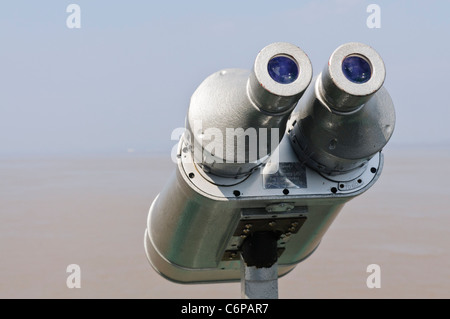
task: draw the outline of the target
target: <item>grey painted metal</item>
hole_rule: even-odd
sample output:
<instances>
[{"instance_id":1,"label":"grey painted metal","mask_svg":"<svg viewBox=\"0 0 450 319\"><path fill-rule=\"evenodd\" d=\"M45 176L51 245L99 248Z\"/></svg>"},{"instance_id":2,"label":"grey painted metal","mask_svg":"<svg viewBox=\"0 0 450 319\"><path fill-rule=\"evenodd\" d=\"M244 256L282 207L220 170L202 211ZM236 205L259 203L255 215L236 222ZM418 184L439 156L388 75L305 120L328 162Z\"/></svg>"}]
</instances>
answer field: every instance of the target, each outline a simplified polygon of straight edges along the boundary
<instances>
[{"instance_id":1,"label":"grey painted metal","mask_svg":"<svg viewBox=\"0 0 450 319\"><path fill-rule=\"evenodd\" d=\"M264 171L270 164L261 167L247 178L232 186L222 186L221 182L224 178L209 174L210 182L203 177L193 160L191 152L182 153L184 145L180 142L178 163L176 171L150 207L145 238L145 245L148 258L153 267L163 276L173 281L183 283L234 281L240 281L240 260L223 260L225 251L234 249L237 253L243 238L233 236L241 219L248 220L266 218L271 221L287 217L307 217L306 221L296 234L287 234L278 241L278 248L285 248L278 260L278 275L283 276L293 269L297 264L308 257L318 246L323 236L346 202L367 190L376 180L381 173L383 160L381 154L375 155L355 180L339 182L328 179L306 166L307 188L289 188L289 195L283 193L284 188L264 188ZM289 144L289 140L286 135L279 146L280 163L290 163L298 160ZM292 210L276 212L265 208L282 203L295 206ZM237 190L241 193L237 198L233 193Z\"/></svg>"},{"instance_id":2,"label":"grey painted metal","mask_svg":"<svg viewBox=\"0 0 450 319\"><path fill-rule=\"evenodd\" d=\"M241 256L241 297L244 299L278 299L278 267L277 262L269 268L258 268L254 266L247 266Z\"/></svg>"},{"instance_id":3,"label":"grey painted metal","mask_svg":"<svg viewBox=\"0 0 450 319\"><path fill-rule=\"evenodd\" d=\"M283 113L293 109L310 83L312 78L312 68L311 63L307 55L298 47L289 43L277 42L269 45L262 49L257 56L251 73L248 82L248 95L253 103L259 108L267 112L274 113ZM299 76L294 82L287 84L278 83L272 79L268 72L268 63L273 57L281 55L287 56L296 61L299 71Z\"/></svg>"},{"instance_id":4,"label":"grey painted metal","mask_svg":"<svg viewBox=\"0 0 450 319\"><path fill-rule=\"evenodd\" d=\"M195 160L203 170L215 175L229 177L241 177L249 174L266 160L271 150L275 149L284 134L288 117L299 99L310 83L312 76L312 67L308 57L303 51L294 45L280 42L271 44L259 52L252 71L237 69L228 69L217 72L205 79L196 90L192 96L186 121L186 128L189 133L185 137L188 141L189 146L194 150ZM267 64L270 58L277 55L287 55L295 59L300 69L300 74L294 82L289 84L280 84L273 80L267 72ZM220 135L228 139L221 150L216 148L212 150L205 146L209 145L213 139L212 135L216 136ZM257 137L255 143L245 143L245 139L253 131ZM234 144L234 136L230 136L230 129L234 132L238 142ZM242 150L238 149L239 140L244 146ZM246 161L238 159L241 154Z\"/></svg>"},{"instance_id":5,"label":"grey painted metal","mask_svg":"<svg viewBox=\"0 0 450 319\"><path fill-rule=\"evenodd\" d=\"M336 175L348 174L355 170L359 170L366 165L368 161L386 145L393 133L395 124L395 112L393 103L386 89L382 86L385 74L384 64L378 54L370 47L357 43L349 43L339 48L332 54L329 64L322 73L313 82L308 89L292 114L288 124L292 145L299 159L314 169L331 176ZM369 60L372 66L372 77L368 82L360 84L353 83L346 78L342 71L342 58L354 52L363 55ZM351 175L359 175L357 171Z\"/></svg>"},{"instance_id":6,"label":"grey painted metal","mask_svg":"<svg viewBox=\"0 0 450 319\"><path fill-rule=\"evenodd\" d=\"M183 283L237 281L241 279L241 262L236 257L246 235L242 226L266 227L292 221L293 230L279 229L277 274L282 277L313 253L345 203L369 189L381 174L383 163L382 149L392 134L395 122L395 115L389 93L377 81L360 84L359 91L344 81L334 65L329 70L331 82L323 84L324 72L307 90L292 114L285 130L287 120L298 95L302 94L303 84L282 94L273 83L265 84L268 79L259 63L263 65L272 54L287 54L298 61L306 58L290 45L275 44L257 57L253 71L231 69L218 72L207 78L192 96L186 124L187 129L179 144L175 172L152 204L149 212L145 237L145 249L151 265L163 276L172 281ZM236 148L213 151L204 147L206 129L215 129L225 136L227 128L267 128L281 132L275 140L267 140L268 151L274 145L278 146L272 154L244 163L221 163L227 157L235 160L241 152ZM371 63L375 78L379 77L384 68L369 47L351 44L335 51L329 63L342 63L338 58L352 51L347 48L354 46L357 54L364 55ZM195 123L201 121L202 129L195 129ZM308 83L307 77L300 82ZM245 149L247 158L249 150Z\"/></svg>"},{"instance_id":7,"label":"grey painted metal","mask_svg":"<svg viewBox=\"0 0 450 319\"><path fill-rule=\"evenodd\" d=\"M329 106L335 110L345 112L354 110L368 101L374 93L378 91L382 86L384 82L386 73L384 63L379 54L372 48L365 44L353 42L351 43L343 44L334 51L318 79L319 83L318 90L323 100ZM359 56L364 58L370 64L372 72L371 78L365 83L354 83L348 80L343 73L342 68L342 61L349 56Z\"/></svg>"}]
</instances>

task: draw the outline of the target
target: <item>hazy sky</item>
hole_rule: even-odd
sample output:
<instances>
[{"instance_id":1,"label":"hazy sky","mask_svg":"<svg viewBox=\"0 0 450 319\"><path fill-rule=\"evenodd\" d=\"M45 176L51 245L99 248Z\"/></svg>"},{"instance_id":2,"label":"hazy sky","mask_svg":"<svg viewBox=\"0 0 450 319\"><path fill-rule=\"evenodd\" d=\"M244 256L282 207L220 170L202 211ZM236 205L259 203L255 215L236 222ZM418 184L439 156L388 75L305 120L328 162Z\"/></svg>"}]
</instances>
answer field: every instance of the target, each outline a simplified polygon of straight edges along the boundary
<instances>
[{"instance_id":1,"label":"hazy sky","mask_svg":"<svg viewBox=\"0 0 450 319\"><path fill-rule=\"evenodd\" d=\"M321 71L332 51L342 43L357 41L372 45L383 57L387 70L386 86L394 100L397 116L396 129L390 145L450 145L449 77L450 73L450 1L363 1L358 0L310 1L164 1L58 0L26 1L8 0L0 3L0 155L33 154L63 154L125 152L130 149L140 152L168 152L176 142L170 140L172 129L183 126L191 94L206 76L223 68L236 67L250 69L260 49L273 42L286 41L300 46L312 60L315 76ZM68 29L66 8L71 2L81 6L81 29ZM381 6L381 29L368 29L366 8L371 2Z\"/></svg>"}]
</instances>

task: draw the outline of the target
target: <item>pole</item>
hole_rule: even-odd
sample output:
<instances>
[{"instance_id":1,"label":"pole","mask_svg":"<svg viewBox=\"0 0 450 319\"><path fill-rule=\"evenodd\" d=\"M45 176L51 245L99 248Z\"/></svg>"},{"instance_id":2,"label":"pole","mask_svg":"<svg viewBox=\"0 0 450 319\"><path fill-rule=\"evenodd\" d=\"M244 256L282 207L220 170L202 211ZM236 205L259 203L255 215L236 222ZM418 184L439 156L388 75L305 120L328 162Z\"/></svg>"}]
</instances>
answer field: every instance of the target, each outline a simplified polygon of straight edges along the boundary
<instances>
[{"instance_id":1,"label":"pole","mask_svg":"<svg viewBox=\"0 0 450 319\"><path fill-rule=\"evenodd\" d=\"M271 232L256 232L245 240L242 246L241 259L241 298L246 299L278 299L278 281L277 250L277 237L275 233Z\"/></svg>"}]
</instances>

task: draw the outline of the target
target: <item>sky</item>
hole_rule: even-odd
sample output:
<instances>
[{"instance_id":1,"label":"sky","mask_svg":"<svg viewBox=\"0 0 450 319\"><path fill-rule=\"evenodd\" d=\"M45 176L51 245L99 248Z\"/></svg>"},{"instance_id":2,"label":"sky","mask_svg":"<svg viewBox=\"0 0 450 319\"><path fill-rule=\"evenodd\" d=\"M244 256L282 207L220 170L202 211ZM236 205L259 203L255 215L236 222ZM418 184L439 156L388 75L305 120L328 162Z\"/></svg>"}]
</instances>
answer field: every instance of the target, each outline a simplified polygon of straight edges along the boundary
<instances>
[{"instance_id":1,"label":"sky","mask_svg":"<svg viewBox=\"0 0 450 319\"><path fill-rule=\"evenodd\" d=\"M315 75L320 73L332 52L343 43L355 41L371 45L383 58L387 71L385 86L393 98L398 122L388 147L410 147L433 146L450 148L450 107L448 98L450 66L450 1L363 1L359 0L299 1L170 1L54 0L32 1L8 0L0 3L0 156L42 154L102 154L131 152L159 154L168 153L177 142L170 139L172 131L183 126L190 98L197 86L209 75L224 68L251 68L258 51L272 42L286 41L301 47L310 57ZM66 21L70 14L65 11L69 4L78 4L81 10L81 28L68 29ZM380 6L381 28L368 28L366 21L370 14L366 9L371 2Z\"/></svg>"}]
</instances>

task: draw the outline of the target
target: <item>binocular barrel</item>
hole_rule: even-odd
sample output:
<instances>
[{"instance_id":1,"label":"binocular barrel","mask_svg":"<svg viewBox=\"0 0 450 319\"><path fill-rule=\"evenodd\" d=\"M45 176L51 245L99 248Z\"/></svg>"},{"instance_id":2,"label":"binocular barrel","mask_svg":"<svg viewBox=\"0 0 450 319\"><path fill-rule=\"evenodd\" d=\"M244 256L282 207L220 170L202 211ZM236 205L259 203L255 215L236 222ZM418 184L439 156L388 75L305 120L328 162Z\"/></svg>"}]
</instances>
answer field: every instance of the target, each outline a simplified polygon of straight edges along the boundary
<instances>
[{"instance_id":1,"label":"binocular barrel","mask_svg":"<svg viewBox=\"0 0 450 319\"><path fill-rule=\"evenodd\" d=\"M352 176L359 174L369 160L385 146L393 133L395 122L395 113L392 101L386 89L382 87L385 77L385 67L382 59L374 49L367 45L359 43L348 43L341 46L334 51L321 74L314 80L301 100L296 110L291 116L289 129L291 144L299 159L314 169L328 175L340 175L348 173Z\"/></svg>"},{"instance_id":2,"label":"binocular barrel","mask_svg":"<svg viewBox=\"0 0 450 319\"><path fill-rule=\"evenodd\" d=\"M191 99L186 124L187 132L185 138L194 154L195 161L204 171L218 176L235 178L248 175L265 161L273 150L277 147L285 132L287 119L311 81L312 75L312 67L309 59L303 51L292 44L279 42L269 45L262 49L257 56L252 70L228 69L216 72L203 81L194 93Z\"/></svg>"}]
</instances>

